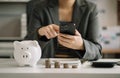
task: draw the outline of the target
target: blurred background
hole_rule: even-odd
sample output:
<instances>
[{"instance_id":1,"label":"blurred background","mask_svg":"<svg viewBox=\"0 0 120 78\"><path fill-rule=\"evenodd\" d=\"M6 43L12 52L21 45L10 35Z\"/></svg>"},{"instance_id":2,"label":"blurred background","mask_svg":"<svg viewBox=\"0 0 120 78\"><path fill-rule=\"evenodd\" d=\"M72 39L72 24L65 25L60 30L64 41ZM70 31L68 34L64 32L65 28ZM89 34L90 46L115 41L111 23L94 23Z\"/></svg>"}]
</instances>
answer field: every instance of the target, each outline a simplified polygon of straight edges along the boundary
<instances>
[{"instance_id":1,"label":"blurred background","mask_svg":"<svg viewBox=\"0 0 120 78\"><path fill-rule=\"evenodd\" d=\"M13 53L14 47L13 49L13 44L12 42L16 40L23 40L26 34L27 18L27 5L30 0L0 0L0 58L9 58L13 57ZM120 0L87 0L93 2L97 5L97 6L99 14L98 16L99 20L100 27L101 31L101 38L99 40L103 48L102 52L103 56L103 58L120 58Z\"/></svg>"}]
</instances>

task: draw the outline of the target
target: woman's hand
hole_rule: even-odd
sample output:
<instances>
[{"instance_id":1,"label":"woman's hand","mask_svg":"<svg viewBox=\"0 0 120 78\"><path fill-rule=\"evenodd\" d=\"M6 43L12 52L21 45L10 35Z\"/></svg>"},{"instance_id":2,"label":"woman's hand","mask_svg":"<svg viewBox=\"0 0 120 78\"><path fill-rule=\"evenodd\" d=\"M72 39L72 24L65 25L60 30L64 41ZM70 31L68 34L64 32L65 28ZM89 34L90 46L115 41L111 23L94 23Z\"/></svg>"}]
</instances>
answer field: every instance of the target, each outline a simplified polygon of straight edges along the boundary
<instances>
[{"instance_id":1,"label":"woman's hand","mask_svg":"<svg viewBox=\"0 0 120 78\"><path fill-rule=\"evenodd\" d=\"M63 34L60 33L58 36L58 41L61 45L66 47L69 48L77 50L84 50L83 41L83 40L80 33L76 30L75 33L75 35L71 35Z\"/></svg>"},{"instance_id":2,"label":"woman's hand","mask_svg":"<svg viewBox=\"0 0 120 78\"><path fill-rule=\"evenodd\" d=\"M50 25L43 27L38 30L38 34L41 36L46 36L48 40L49 39L53 38L57 36L58 36L59 28L59 26L54 24L50 24Z\"/></svg>"}]
</instances>

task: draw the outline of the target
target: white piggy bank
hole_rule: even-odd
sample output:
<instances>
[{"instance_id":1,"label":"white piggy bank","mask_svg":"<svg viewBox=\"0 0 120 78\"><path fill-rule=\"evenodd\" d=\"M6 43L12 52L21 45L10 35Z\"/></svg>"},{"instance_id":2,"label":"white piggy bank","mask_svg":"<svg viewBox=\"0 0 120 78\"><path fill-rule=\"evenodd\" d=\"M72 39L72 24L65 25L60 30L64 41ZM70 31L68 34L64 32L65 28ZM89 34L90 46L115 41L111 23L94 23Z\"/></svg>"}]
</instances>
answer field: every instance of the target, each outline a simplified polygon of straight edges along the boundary
<instances>
[{"instance_id":1,"label":"white piggy bank","mask_svg":"<svg viewBox=\"0 0 120 78\"><path fill-rule=\"evenodd\" d=\"M31 66L35 66L40 59L41 57L41 49L37 41L33 40L35 41L24 41L18 42L20 41L14 41L14 57L19 66L27 66L25 65Z\"/></svg>"}]
</instances>

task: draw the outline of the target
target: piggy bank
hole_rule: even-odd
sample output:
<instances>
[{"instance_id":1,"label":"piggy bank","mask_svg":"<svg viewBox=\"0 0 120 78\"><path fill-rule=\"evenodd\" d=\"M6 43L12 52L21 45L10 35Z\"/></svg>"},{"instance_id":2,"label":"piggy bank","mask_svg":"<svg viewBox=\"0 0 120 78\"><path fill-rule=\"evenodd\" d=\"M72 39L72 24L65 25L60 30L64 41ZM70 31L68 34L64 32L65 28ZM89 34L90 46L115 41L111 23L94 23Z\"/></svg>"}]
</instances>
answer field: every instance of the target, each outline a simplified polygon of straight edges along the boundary
<instances>
[{"instance_id":1,"label":"piggy bank","mask_svg":"<svg viewBox=\"0 0 120 78\"><path fill-rule=\"evenodd\" d=\"M14 57L19 66L33 66L31 67L36 66L37 62L40 60L41 56L41 48L38 43L38 42L34 40L35 41L29 40L31 41L24 41L18 42L20 41L14 41L13 45L14 43Z\"/></svg>"}]
</instances>

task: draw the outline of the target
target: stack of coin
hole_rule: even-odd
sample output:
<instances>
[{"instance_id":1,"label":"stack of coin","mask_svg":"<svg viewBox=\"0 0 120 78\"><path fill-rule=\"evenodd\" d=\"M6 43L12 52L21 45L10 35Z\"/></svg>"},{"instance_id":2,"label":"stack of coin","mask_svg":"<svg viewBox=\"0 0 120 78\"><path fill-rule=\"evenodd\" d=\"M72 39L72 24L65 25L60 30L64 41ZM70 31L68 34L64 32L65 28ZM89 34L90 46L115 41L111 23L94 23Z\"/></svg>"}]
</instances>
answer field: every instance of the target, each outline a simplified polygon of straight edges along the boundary
<instances>
[{"instance_id":1,"label":"stack of coin","mask_svg":"<svg viewBox=\"0 0 120 78\"><path fill-rule=\"evenodd\" d=\"M55 69L56 68L60 68L60 62L57 62L57 60L54 64Z\"/></svg>"},{"instance_id":2,"label":"stack of coin","mask_svg":"<svg viewBox=\"0 0 120 78\"><path fill-rule=\"evenodd\" d=\"M78 65L72 65L72 68L78 68Z\"/></svg>"},{"instance_id":3,"label":"stack of coin","mask_svg":"<svg viewBox=\"0 0 120 78\"><path fill-rule=\"evenodd\" d=\"M51 63L49 59L45 60L45 68L51 68Z\"/></svg>"},{"instance_id":4,"label":"stack of coin","mask_svg":"<svg viewBox=\"0 0 120 78\"><path fill-rule=\"evenodd\" d=\"M69 68L69 65L66 63L64 63L63 66L65 68Z\"/></svg>"}]
</instances>

